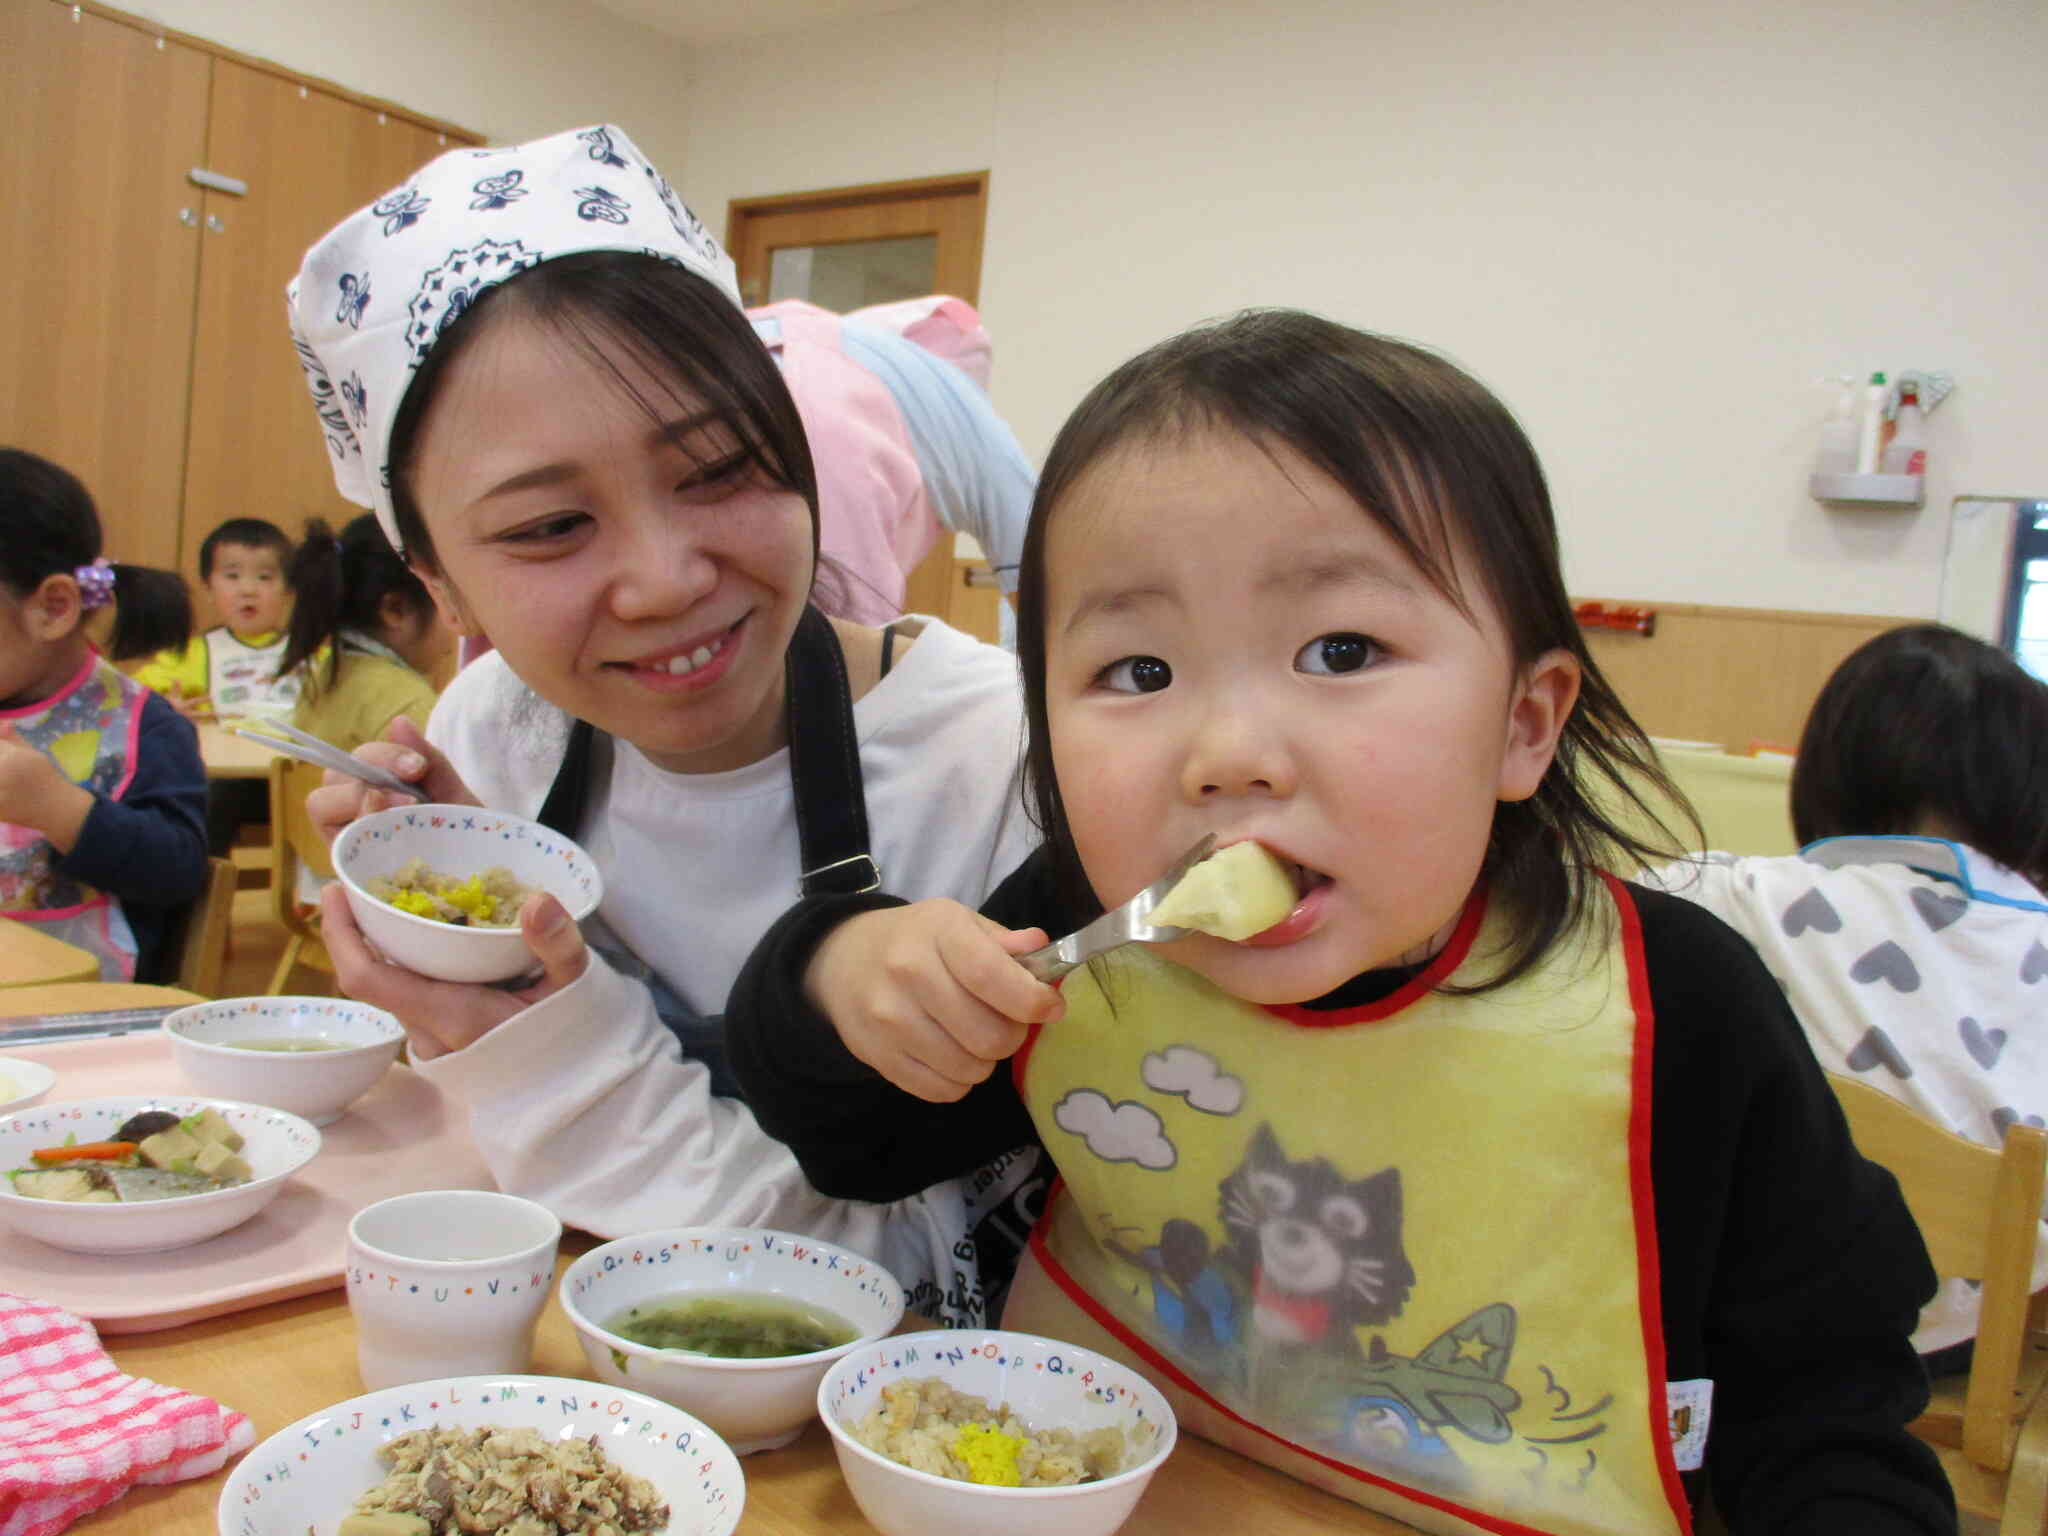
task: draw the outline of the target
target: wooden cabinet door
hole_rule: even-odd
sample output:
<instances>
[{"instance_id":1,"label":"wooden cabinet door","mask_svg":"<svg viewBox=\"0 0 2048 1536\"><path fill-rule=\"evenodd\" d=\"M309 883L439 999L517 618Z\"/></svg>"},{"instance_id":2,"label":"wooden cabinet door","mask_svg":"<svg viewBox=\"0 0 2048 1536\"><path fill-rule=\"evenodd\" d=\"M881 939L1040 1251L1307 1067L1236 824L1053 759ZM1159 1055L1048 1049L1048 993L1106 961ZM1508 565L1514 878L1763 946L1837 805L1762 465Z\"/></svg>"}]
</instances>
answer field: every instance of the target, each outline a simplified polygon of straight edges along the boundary
<instances>
[{"instance_id":1,"label":"wooden cabinet door","mask_svg":"<svg viewBox=\"0 0 2048 1536\"><path fill-rule=\"evenodd\" d=\"M109 555L134 562L172 567L178 561L180 492L184 477L192 317L199 257L199 191L185 176L203 162L210 60L206 54L46 0L7 0L0 11L0 205L0 441L40 453L78 474L99 502Z\"/></svg>"},{"instance_id":2,"label":"wooden cabinet door","mask_svg":"<svg viewBox=\"0 0 2048 1536\"><path fill-rule=\"evenodd\" d=\"M208 192L193 352L190 447L184 484L183 565L196 579L198 546L210 529L231 516L266 517L295 538L307 516L319 515L338 525L361 510L339 497L289 334L283 295L310 245L344 217L398 183L448 145L437 132L223 57L215 61L207 168L248 183L246 196Z\"/></svg>"}]
</instances>

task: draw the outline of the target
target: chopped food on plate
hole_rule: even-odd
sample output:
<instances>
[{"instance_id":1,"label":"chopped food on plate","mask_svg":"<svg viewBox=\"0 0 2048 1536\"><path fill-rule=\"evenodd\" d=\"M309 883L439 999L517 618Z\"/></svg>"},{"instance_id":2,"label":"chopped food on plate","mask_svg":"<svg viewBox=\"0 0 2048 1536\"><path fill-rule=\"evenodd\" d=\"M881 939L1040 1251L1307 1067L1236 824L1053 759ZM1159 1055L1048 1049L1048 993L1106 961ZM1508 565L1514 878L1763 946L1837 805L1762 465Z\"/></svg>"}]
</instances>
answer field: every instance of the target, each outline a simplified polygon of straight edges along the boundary
<instances>
[{"instance_id":1,"label":"chopped food on plate","mask_svg":"<svg viewBox=\"0 0 2048 1536\"><path fill-rule=\"evenodd\" d=\"M568 1533L639 1533L665 1530L670 1509L653 1484L610 1463L596 1437L550 1442L533 1428L484 1426L466 1430L436 1426L399 1435L376 1453L392 1470L385 1480L356 1499L353 1511L342 1520L336 1536L440 1536L487 1531L503 1536L564 1536Z\"/></svg>"},{"instance_id":2,"label":"chopped food on plate","mask_svg":"<svg viewBox=\"0 0 2048 1536\"><path fill-rule=\"evenodd\" d=\"M31 1167L12 1170L7 1174L14 1193L31 1198L80 1203L133 1203L215 1191L248 1182L254 1171L240 1154L245 1140L211 1107L184 1118L166 1111L146 1111L127 1120L107 1139L80 1143L73 1136L61 1145L31 1150Z\"/></svg>"},{"instance_id":3,"label":"chopped food on plate","mask_svg":"<svg viewBox=\"0 0 2048 1536\"><path fill-rule=\"evenodd\" d=\"M937 1376L898 1381L882 1387L880 1403L850 1429L861 1445L915 1470L958 1480L990 1485L1028 1487L1062 1486L1097 1480L1123 1469L1128 1448L1125 1430L1112 1426L1079 1433L1064 1428L1034 1429L1019 1421L1006 1403L992 1408L984 1399L960 1392Z\"/></svg>"}]
</instances>

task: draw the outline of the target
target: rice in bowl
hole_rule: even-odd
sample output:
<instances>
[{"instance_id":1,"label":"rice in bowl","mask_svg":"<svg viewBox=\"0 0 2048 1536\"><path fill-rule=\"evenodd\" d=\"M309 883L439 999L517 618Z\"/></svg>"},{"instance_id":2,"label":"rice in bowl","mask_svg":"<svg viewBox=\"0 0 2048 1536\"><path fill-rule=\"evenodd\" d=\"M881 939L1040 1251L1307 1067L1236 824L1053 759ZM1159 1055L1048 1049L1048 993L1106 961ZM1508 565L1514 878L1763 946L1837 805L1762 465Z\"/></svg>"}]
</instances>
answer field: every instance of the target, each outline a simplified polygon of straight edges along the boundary
<instances>
[{"instance_id":1,"label":"rice in bowl","mask_svg":"<svg viewBox=\"0 0 2048 1536\"><path fill-rule=\"evenodd\" d=\"M901 1380L881 1388L881 1402L849 1429L858 1443L898 1463L929 1474L995 1486L1026 1487L1067 1486L1113 1476L1133 1458L1125 1429L1113 1425L1079 1433L1063 1428L1034 1429L1020 1420L1006 1403L993 1407L983 1398L959 1391L937 1376Z\"/></svg>"}]
</instances>

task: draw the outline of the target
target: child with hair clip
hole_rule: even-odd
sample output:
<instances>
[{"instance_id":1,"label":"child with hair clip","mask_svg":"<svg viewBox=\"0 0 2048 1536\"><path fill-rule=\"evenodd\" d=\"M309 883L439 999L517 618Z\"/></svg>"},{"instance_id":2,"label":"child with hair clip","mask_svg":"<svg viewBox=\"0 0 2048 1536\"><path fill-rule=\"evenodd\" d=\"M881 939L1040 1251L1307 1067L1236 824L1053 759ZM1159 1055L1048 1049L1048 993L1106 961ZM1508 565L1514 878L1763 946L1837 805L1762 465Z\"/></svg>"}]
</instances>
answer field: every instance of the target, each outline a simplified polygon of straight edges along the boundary
<instances>
[{"instance_id":1,"label":"child with hair clip","mask_svg":"<svg viewBox=\"0 0 2048 1536\"><path fill-rule=\"evenodd\" d=\"M738 980L728 1011L734 1067L756 1113L827 1193L888 1200L1033 1137L1060 1173L1016 1278L1004 1324L1119 1353L1167 1389L1184 1426L1429 1532L1685 1533L1707 1492L1732 1532L1953 1532L1954 1504L1933 1453L1906 1432L1927 1391L1907 1335L1935 1277L1892 1177L1862 1158L1785 1001L1752 950L1708 913L1598 872L1645 847L1606 816L1591 788L1654 772L1646 740L1590 659L1571 613L1542 469L1507 409L1437 355L1294 311L1251 313L1168 340L1110 374L1064 425L1045 464L1025 548L1018 609L1032 801L1048 841L977 911L871 893L803 901L769 933ZM1148 886L1200 837L1260 843L1294 885L1291 911L1240 943L1192 931L1168 944L1124 946L1048 987L1015 960Z\"/></svg>"},{"instance_id":2,"label":"child with hair clip","mask_svg":"<svg viewBox=\"0 0 2048 1536\"><path fill-rule=\"evenodd\" d=\"M2014 1119L2048 1115L2048 1044L2032 1026L2048 1005L2048 688L2004 651L1946 625L1914 623L1873 637L1844 660L1820 691L1805 724L1792 774L1790 809L1801 852L1780 858L1704 853L1637 877L1714 912L1751 942L1782 986L1824 1069L1866 1082L1961 1136L1995 1148ZM1914 1341L1934 1372L1966 1369L1978 1322L1978 1295L1967 1281L1950 1277L1921 1317ZM2033 1289L2048 1287L2048 1241L2038 1248Z\"/></svg>"},{"instance_id":3,"label":"child with hair clip","mask_svg":"<svg viewBox=\"0 0 2048 1536\"><path fill-rule=\"evenodd\" d=\"M207 875L204 823L206 780L194 728L169 703L112 665L176 635L184 585L169 574L104 561L98 513L88 492L67 470L24 450L0 447L0 911L95 954L103 980L156 979L170 917L199 896ZM95 653L85 628L88 613L117 600L108 658Z\"/></svg>"},{"instance_id":4,"label":"child with hair clip","mask_svg":"<svg viewBox=\"0 0 2048 1536\"><path fill-rule=\"evenodd\" d=\"M319 518L308 521L290 567L289 581L295 597L281 671L306 668L293 723L346 751L381 738L391 721L402 715L424 725L437 696L429 676L446 658L453 639L425 584L393 549L371 513L349 521L338 537Z\"/></svg>"}]
</instances>

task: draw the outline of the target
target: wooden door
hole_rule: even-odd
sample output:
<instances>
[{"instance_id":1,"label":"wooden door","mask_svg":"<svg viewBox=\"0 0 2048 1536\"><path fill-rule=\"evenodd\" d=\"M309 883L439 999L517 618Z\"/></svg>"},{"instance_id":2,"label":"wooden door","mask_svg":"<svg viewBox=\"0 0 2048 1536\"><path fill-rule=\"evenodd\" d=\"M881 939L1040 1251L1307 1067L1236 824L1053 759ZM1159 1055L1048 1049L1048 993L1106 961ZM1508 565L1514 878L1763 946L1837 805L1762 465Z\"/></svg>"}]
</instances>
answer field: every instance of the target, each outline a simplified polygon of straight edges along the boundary
<instances>
[{"instance_id":1,"label":"wooden door","mask_svg":"<svg viewBox=\"0 0 2048 1536\"><path fill-rule=\"evenodd\" d=\"M743 300L751 306L772 302L769 279L776 252L927 239L934 243L931 285L922 292L946 293L977 304L987 183L986 172L964 176L862 186L733 201L729 210L727 243L737 266ZM915 291L893 297L920 297Z\"/></svg>"},{"instance_id":2,"label":"wooden door","mask_svg":"<svg viewBox=\"0 0 2048 1536\"><path fill-rule=\"evenodd\" d=\"M183 568L196 579L198 546L212 527L232 516L266 517L295 538L307 517L318 515L338 525L361 511L337 493L286 322L285 291L308 247L342 218L402 181L421 164L448 147L447 135L281 76L224 58L217 60L207 147L207 168L248 183L244 196L208 191L204 207L205 228L192 365L190 450L184 484Z\"/></svg>"},{"instance_id":3,"label":"wooden door","mask_svg":"<svg viewBox=\"0 0 2048 1536\"><path fill-rule=\"evenodd\" d=\"M977 304L988 178L985 172L961 176L843 188L734 201L729 207L727 244L736 264L743 299L750 307L799 296L833 309L942 292ZM807 291L783 292L773 284L779 253L915 246L927 247L910 253L924 277L908 290L872 293L842 306ZM964 631L994 642L999 634L999 597L985 559L956 554L956 539L942 536L922 563L906 575L905 610L933 614Z\"/></svg>"},{"instance_id":4,"label":"wooden door","mask_svg":"<svg viewBox=\"0 0 2048 1536\"><path fill-rule=\"evenodd\" d=\"M0 9L0 206L0 441L40 453L78 474L99 502L110 557L172 567L179 557L179 499L185 464L190 337L199 257L199 189L186 180L188 169L203 164L210 58L201 52L47 0L6 0Z\"/></svg>"}]
</instances>

